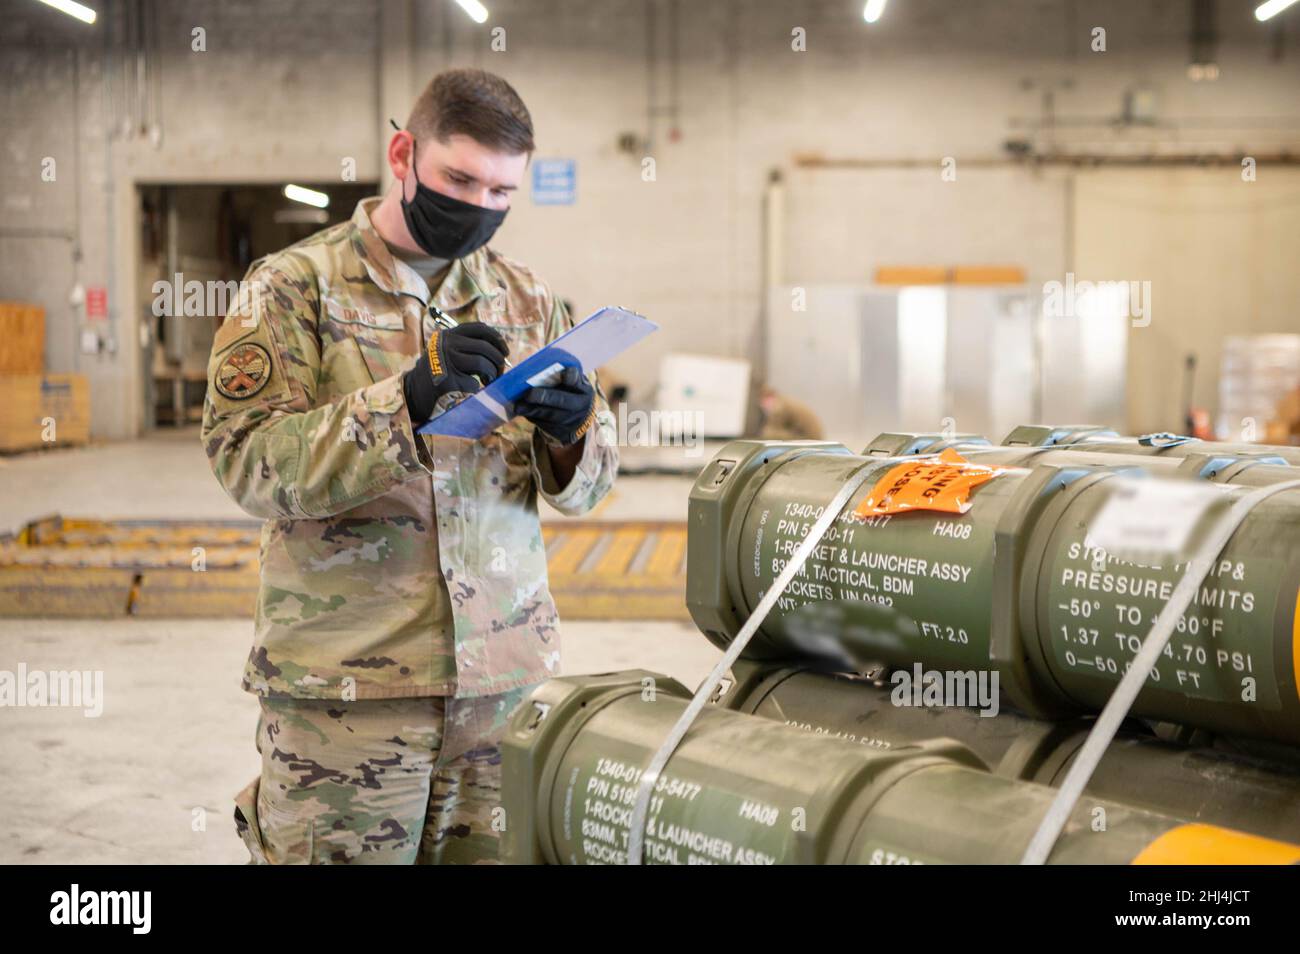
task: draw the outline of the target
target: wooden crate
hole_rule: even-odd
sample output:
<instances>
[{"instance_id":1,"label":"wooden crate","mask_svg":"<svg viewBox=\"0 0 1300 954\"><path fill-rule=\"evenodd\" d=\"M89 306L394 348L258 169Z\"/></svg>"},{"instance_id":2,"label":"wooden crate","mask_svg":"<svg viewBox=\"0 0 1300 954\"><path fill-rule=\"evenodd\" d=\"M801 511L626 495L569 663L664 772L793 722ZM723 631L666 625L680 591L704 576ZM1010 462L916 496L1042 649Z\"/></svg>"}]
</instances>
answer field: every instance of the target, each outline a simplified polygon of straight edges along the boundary
<instances>
[{"instance_id":1,"label":"wooden crate","mask_svg":"<svg viewBox=\"0 0 1300 954\"><path fill-rule=\"evenodd\" d=\"M73 374L0 375L0 452L84 444L88 442L90 425L89 385L85 376Z\"/></svg>"},{"instance_id":2,"label":"wooden crate","mask_svg":"<svg viewBox=\"0 0 1300 954\"><path fill-rule=\"evenodd\" d=\"M0 302L0 375L40 375L44 370L45 312L41 306L18 302Z\"/></svg>"}]
</instances>

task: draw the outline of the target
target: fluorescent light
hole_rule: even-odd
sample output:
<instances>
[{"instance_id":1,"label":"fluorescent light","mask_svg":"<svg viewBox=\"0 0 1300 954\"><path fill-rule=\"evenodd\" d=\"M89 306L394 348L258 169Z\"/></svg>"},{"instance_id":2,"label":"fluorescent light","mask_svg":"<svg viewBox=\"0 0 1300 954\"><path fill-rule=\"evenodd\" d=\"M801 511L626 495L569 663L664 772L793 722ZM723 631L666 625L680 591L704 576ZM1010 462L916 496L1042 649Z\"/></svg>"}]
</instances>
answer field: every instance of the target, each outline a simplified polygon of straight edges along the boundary
<instances>
[{"instance_id":1,"label":"fluorescent light","mask_svg":"<svg viewBox=\"0 0 1300 954\"><path fill-rule=\"evenodd\" d=\"M73 0L40 0L45 4L88 24L93 24L97 18L97 14L95 10Z\"/></svg>"},{"instance_id":2,"label":"fluorescent light","mask_svg":"<svg viewBox=\"0 0 1300 954\"><path fill-rule=\"evenodd\" d=\"M329 204L329 197L325 193L290 183L283 188L283 194L289 199L319 208L326 208Z\"/></svg>"},{"instance_id":3,"label":"fluorescent light","mask_svg":"<svg viewBox=\"0 0 1300 954\"><path fill-rule=\"evenodd\" d=\"M866 23L874 23L878 21L883 13L886 5L886 0L867 0L863 10L863 17Z\"/></svg>"},{"instance_id":4,"label":"fluorescent light","mask_svg":"<svg viewBox=\"0 0 1300 954\"><path fill-rule=\"evenodd\" d=\"M1255 13L1256 20L1264 21L1269 19L1294 4L1298 0L1268 0L1256 8Z\"/></svg>"},{"instance_id":5,"label":"fluorescent light","mask_svg":"<svg viewBox=\"0 0 1300 954\"><path fill-rule=\"evenodd\" d=\"M489 16L489 13L486 7L478 0L456 0L459 6L477 23L485 23Z\"/></svg>"}]
</instances>

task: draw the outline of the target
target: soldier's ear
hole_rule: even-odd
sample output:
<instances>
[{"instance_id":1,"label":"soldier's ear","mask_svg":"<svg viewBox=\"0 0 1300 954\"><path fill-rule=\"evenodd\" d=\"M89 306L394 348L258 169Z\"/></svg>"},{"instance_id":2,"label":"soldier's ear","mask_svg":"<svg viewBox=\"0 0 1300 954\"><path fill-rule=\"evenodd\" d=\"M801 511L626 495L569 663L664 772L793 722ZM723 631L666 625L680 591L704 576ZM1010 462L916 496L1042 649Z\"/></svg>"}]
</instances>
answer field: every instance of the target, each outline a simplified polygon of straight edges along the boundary
<instances>
[{"instance_id":1,"label":"soldier's ear","mask_svg":"<svg viewBox=\"0 0 1300 954\"><path fill-rule=\"evenodd\" d=\"M415 160L414 139L410 133L404 130L398 129L390 139L387 151L387 159L394 177L400 185L404 182Z\"/></svg>"}]
</instances>

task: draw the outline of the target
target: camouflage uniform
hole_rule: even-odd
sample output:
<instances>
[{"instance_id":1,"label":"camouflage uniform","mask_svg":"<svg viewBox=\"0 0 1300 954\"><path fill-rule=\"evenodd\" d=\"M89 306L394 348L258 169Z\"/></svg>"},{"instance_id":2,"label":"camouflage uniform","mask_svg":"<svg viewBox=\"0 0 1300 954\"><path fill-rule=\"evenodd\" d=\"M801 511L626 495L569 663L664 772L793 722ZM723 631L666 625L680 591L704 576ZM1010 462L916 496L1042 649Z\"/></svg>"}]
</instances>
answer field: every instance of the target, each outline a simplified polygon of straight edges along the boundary
<instances>
[{"instance_id":1,"label":"camouflage uniform","mask_svg":"<svg viewBox=\"0 0 1300 954\"><path fill-rule=\"evenodd\" d=\"M759 439L770 440L799 440L803 439L818 440L823 439L823 429L819 418L807 405L779 392L771 391L763 395L760 404L763 416Z\"/></svg>"},{"instance_id":2,"label":"camouflage uniform","mask_svg":"<svg viewBox=\"0 0 1300 954\"><path fill-rule=\"evenodd\" d=\"M503 333L515 363L572 326L565 307L529 269L486 248L455 261L435 294L410 266L394 258L369 221L376 198L360 202L350 222L339 224L253 265L246 280L255 291L224 322L213 346L202 438L216 477L242 509L266 519L261 536L261 574L253 647L244 671L243 686L264 698L264 721L283 711L284 700L343 700L353 712L365 701L417 699L416 712L430 709L426 697L508 697L559 672L558 618L549 589L536 498L539 493L560 512L573 515L588 511L608 492L618 469L611 414L597 384L597 425L586 434L576 473L562 489L555 480L541 433L519 417L478 441L417 435L405 406L401 378L437 330L427 300L460 322L479 320ZM328 737L327 724L304 717Z\"/></svg>"},{"instance_id":3,"label":"camouflage uniform","mask_svg":"<svg viewBox=\"0 0 1300 954\"><path fill-rule=\"evenodd\" d=\"M506 819L500 804L500 740L508 715L530 690L521 688L501 695L468 698L432 697L342 703L322 700L265 699L256 742L263 761L260 784L249 785L237 798L236 826L256 863L361 863L365 864L476 863L494 861Z\"/></svg>"}]
</instances>

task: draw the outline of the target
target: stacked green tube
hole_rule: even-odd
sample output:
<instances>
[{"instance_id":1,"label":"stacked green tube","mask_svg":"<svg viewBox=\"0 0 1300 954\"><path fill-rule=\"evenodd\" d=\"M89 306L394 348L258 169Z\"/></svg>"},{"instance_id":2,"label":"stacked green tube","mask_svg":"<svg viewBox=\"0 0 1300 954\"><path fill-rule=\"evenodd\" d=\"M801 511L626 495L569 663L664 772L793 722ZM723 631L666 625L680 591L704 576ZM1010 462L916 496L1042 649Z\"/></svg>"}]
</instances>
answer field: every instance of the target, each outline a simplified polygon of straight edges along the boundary
<instances>
[{"instance_id":1,"label":"stacked green tube","mask_svg":"<svg viewBox=\"0 0 1300 954\"><path fill-rule=\"evenodd\" d=\"M1080 444L1058 449L959 447L971 462L1006 465L1000 475L975 489L965 514L920 511L862 518L852 511L901 458L852 454L839 444L737 441L726 446L702 472L690 494L687 605L698 626L715 644L726 647L783 568L824 506L851 474L865 467L874 471L795 578L746 650L747 658L772 661L818 658L825 665L854 669L868 662L938 670L996 673L1006 704L1038 718L1062 718L1102 707L1182 574L1182 565L1146 566L1117 559L1088 545L1088 530L1117 486L1116 476L1140 473L1172 494L1189 455L1147 457L1091 450ZM1300 490L1283 491L1256 507L1228 544L1137 699L1132 714L1240 735L1300 744L1299 694ZM1297 478L1299 471L1264 454L1220 480L1223 507L1253 487Z\"/></svg>"},{"instance_id":2,"label":"stacked green tube","mask_svg":"<svg viewBox=\"0 0 1300 954\"><path fill-rule=\"evenodd\" d=\"M703 711L656 783L646 834L645 862L659 864L904 864L1017 862L1053 796L1052 789L991 773L968 748L943 739L884 749L809 733L762 718L715 708ZM632 801L642 768L684 710L690 695L680 684L651 672L556 678L538 688L512 715L503 743L504 860L511 863L577 864L624 863ZM1049 859L1050 863L1294 863L1300 860L1300 847L1086 796L1077 806Z\"/></svg>"}]
</instances>

